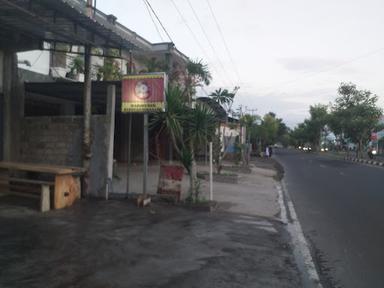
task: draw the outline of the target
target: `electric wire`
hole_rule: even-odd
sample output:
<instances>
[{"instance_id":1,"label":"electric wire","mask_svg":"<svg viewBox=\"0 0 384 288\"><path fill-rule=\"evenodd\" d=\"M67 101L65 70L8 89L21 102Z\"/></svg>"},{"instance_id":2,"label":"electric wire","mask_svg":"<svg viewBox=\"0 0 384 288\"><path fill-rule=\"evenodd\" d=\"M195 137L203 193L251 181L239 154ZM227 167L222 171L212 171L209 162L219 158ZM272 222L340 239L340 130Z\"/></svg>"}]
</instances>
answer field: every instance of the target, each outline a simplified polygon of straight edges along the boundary
<instances>
[{"instance_id":1,"label":"electric wire","mask_svg":"<svg viewBox=\"0 0 384 288\"><path fill-rule=\"evenodd\" d=\"M230 79L230 77L221 60L218 56L219 55L213 45L208 36L206 31L201 22L200 19L197 14L190 1L191 0L187 0L187 2L192 11L194 16L198 23L209 45L213 52L216 56L222 70L223 70L226 80ZM232 83L234 82L230 80L229 82L233 82Z\"/></svg>"},{"instance_id":2,"label":"electric wire","mask_svg":"<svg viewBox=\"0 0 384 288\"><path fill-rule=\"evenodd\" d=\"M191 28L183 15L178 7L175 3L174 0L170 0L173 5L175 8L180 17L184 24L186 26L194 40L207 59L209 58L206 50L202 45L198 39L196 35ZM218 70L216 69L215 69L216 71Z\"/></svg>"},{"instance_id":3,"label":"electric wire","mask_svg":"<svg viewBox=\"0 0 384 288\"><path fill-rule=\"evenodd\" d=\"M149 2L149 0L144 0L147 4L149 8L150 8L152 12L155 16L157 20L166 34L169 39L173 44L174 42L167 31L162 23L154 10Z\"/></svg>"},{"instance_id":4,"label":"electric wire","mask_svg":"<svg viewBox=\"0 0 384 288\"><path fill-rule=\"evenodd\" d=\"M223 33L221 28L216 17L209 0L206 0L207 3L210 11L220 35L222 40L224 44L225 49L232 64L236 75L238 79L238 81L242 81L240 80L240 76L234 61L229 49Z\"/></svg>"},{"instance_id":5,"label":"electric wire","mask_svg":"<svg viewBox=\"0 0 384 288\"><path fill-rule=\"evenodd\" d=\"M146 1L144 0L143 1L145 6L154 26L155 26L157 32L162 42L164 42L164 40L156 23L153 17L150 9Z\"/></svg>"},{"instance_id":6,"label":"electric wire","mask_svg":"<svg viewBox=\"0 0 384 288\"><path fill-rule=\"evenodd\" d=\"M31 67L33 67L41 57L44 51L42 50L38 56L31 65Z\"/></svg>"}]
</instances>

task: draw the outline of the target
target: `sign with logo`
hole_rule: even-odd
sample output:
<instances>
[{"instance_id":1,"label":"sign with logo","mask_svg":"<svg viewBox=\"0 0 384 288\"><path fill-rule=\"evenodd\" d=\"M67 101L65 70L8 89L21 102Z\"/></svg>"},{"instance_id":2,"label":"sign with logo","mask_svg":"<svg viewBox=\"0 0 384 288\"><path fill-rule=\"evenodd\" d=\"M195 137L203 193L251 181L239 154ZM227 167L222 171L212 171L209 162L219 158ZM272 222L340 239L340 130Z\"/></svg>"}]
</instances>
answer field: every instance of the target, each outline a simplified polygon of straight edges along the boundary
<instances>
[{"instance_id":1,"label":"sign with logo","mask_svg":"<svg viewBox=\"0 0 384 288\"><path fill-rule=\"evenodd\" d=\"M131 75L127 75L123 77L122 84L122 104L121 111L124 113L145 113L165 111L165 98L166 76L165 72L159 72L153 73Z\"/></svg>"}]
</instances>

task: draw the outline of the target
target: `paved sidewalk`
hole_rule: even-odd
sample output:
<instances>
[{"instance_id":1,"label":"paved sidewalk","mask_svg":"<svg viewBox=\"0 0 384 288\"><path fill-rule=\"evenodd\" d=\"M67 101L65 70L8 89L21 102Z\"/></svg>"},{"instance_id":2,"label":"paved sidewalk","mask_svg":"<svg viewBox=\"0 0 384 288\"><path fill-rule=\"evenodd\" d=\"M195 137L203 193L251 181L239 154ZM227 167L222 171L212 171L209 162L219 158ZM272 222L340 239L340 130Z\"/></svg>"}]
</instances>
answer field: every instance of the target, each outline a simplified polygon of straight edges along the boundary
<instances>
[{"instance_id":1,"label":"paved sidewalk","mask_svg":"<svg viewBox=\"0 0 384 288\"><path fill-rule=\"evenodd\" d=\"M252 174L241 174L241 184L215 184L215 195L221 204L219 209L211 213L198 211L161 203L152 203L150 208L138 208L128 201L87 201L83 200L68 209L40 213L30 208L31 203L27 202L23 203L16 199L0 197L0 268L0 287L94 288L157 287L171 288L252 287L301 287L301 279L292 252L289 236L281 222L275 220L274 215L279 212L276 203L277 192L274 188L273 171L254 167ZM156 183L155 174L151 174L152 184Z\"/></svg>"}]
</instances>

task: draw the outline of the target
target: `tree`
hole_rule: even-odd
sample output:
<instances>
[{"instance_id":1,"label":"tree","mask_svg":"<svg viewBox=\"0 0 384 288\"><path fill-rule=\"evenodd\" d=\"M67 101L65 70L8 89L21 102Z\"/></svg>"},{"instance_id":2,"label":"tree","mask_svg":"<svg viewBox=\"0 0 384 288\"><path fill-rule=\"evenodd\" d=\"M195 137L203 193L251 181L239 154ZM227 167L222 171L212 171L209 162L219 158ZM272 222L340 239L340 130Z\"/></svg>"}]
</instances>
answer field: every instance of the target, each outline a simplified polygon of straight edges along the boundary
<instances>
[{"instance_id":1,"label":"tree","mask_svg":"<svg viewBox=\"0 0 384 288\"><path fill-rule=\"evenodd\" d=\"M278 126L277 137L276 142L282 143L281 144L285 147L287 147L289 144L289 134L290 130L283 121L283 119L279 118L277 118Z\"/></svg>"},{"instance_id":2,"label":"tree","mask_svg":"<svg viewBox=\"0 0 384 288\"><path fill-rule=\"evenodd\" d=\"M331 120L329 123L332 130L336 133L341 134L358 144L357 154L361 157L362 153L363 145L367 143L370 137L371 131L374 130L383 111L376 105L378 98L378 96L367 90L358 90L355 84L351 83L342 83L338 89L339 98L337 97L332 107Z\"/></svg>"},{"instance_id":3,"label":"tree","mask_svg":"<svg viewBox=\"0 0 384 288\"><path fill-rule=\"evenodd\" d=\"M66 76L70 78L75 79L79 74L80 73L84 73L84 58L81 56L75 56L77 57L73 58L69 66L70 70L67 74Z\"/></svg>"},{"instance_id":4,"label":"tree","mask_svg":"<svg viewBox=\"0 0 384 288\"><path fill-rule=\"evenodd\" d=\"M186 69L186 73L183 78L184 78L184 95L191 108L192 102L192 97L196 92L196 88L204 84L209 85L212 78L209 70L207 65L202 62L202 60L195 60L197 61L190 60L187 64Z\"/></svg>"},{"instance_id":5,"label":"tree","mask_svg":"<svg viewBox=\"0 0 384 288\"><path fill-rule=\"evenodd\" d=\"M267 146L275 143L275 142L277 138L279 127L279 122L276 116L273 112L268 112L270 113L265 114L261 122L259 131L260 133L260 137L262 145L263 146Z\"/></svg>"},{"instance_id":6,"label":"tree","mask_svg":"<svg viewBox=\"0 0 384 288\"><path fill-rule=\"evenodd\" d=\"M325 126L328 122L329 115L328 114L328 106L326 105L320 104L316 104L318 105L310 106L310 118L311 119L307 120L308 129L307 134L308 132L308 142L310 142L314 148L314 150L318 150L320 146L321 135L322 135Z\"/></svg>"},{"instance_id":7,"label":"tree","mask_svg":"<svg viewBox=\"0 0 384 288\"><path fill-rule=\"evenodd\" d=\"M160 112L155 116L151 126L158 125L167 131L172 139L173 145L190 177L190 194L195 201L198 197L197 181L197 167L195 157L195 153L197 146L202 140L214 134L214 130L210 127L215 127L216 123L214 112L204 104L198 103L194 109L192 109L192 97L196 91L196 87L210 83L211 77L208 67L200 61L189 61L185 72L181 79L183 82L183 87L177 86L171 87L167 93L167 97L172 98L177 98L178 100L173 99L173 105L168 105L167 112Z\"/></svg>"},{"instance_id":8,"label":"tree","mask_svg":"<svg viewBox=\"0 0 384 288\"><path fill-rule=\"evenodd\" d=\"M214 130L216 126L216 120L215 115L212 109L203 103L198 103L192 110L182 98L183 92L181 88L177 86L170 86L166 92L167 102L167 111L155 113L151 121L151 129L156 130L158 134L166 132L169 136L173 146L183 165L186 169L190 177L190 195L193 200L199 199L199 192L196 188L197 177L194 173L194 152L199 145L206 142L214 134Z\"/></svg>"},{"instance_id":9,"label":"tree","mask_svg":"<svg viewBox=\"0 0 384 288\"><path fill-rule=\"evenodd\" d=\"M228 112L234 100L234 97L236 92L230 92L226 89L219 88L210 94L211 97L214 101L218 103Z\"/></svg>"},{"instance_id":10,"label":"tree","mask_svg":"<svg viewBox=\"0 0 384 288\"><path fill-rule=\"evenodd\" d=\"M97 68L97 72L96 73L98 80L108 81L117 80L121 80L122 76L122 73L120 68L120 64L117 58L119 54L118 50L114 49L106 49L105 52L107 57L104 57L104 61L103 65L99 65Z\"/></svg>"},{"instance_id":11,"label":"tree","mask_svg":"<svg viewBox=\"0 0 384 288\"><path fill-rule=\"evenodd\" d=\"M202 60L192 61L192 60L187 63L186 70L186 74L184 77L184 97L187 101L189 108L193 109L192 108L192 97L196 92L196 88L203 85L209 85L212 78L209 70L207 65L202 62ZM197 167L195 157L195 148L193 141L189 140L189 150L191 157L191 161L190 182L190 188L191 194L195 194L197 190L196 191L197 177ZM187 139L193 139L192 135L187 135Z\"/></svg>"},{"instance_id":12,"label":"tree","mask_svg":"<svg viewBox=\"0 0 384 288\"><path fill-rule=\"evenodd\" d=\"M239 87L235 87L234 92L230 92L226 89L219 88L210 94L210 97L217 103L222 106L226 113L225 120L225 124L223 128L223 132L221 132L221 122L217 121L218 125L215 137L213 142L214 146L213 157L215 161L216 170L217 174L221 174L222 165L222 161L226 155L228 146L232 139L232 135L230 135L229 139L226 139L226 126L228 123L228 119L227 117L233 103L235 95Z\"/></svg>"},{"instance_id":13,"label":"tree","mask_svg":"<svg viewBox=\"0 0 384 288\"><path fill-rule=\"evenodd\" d=\"M246 134L245 137L246 141L245 146L241 145L241 151L243 163L243 165L248 166L250 161L251 151L251 136L253 128L256 123L257 120L259 120L259 116L255 115L248 114L244 114L240 119L241 126L245 127Z\"/></svg>"}]
</instances>

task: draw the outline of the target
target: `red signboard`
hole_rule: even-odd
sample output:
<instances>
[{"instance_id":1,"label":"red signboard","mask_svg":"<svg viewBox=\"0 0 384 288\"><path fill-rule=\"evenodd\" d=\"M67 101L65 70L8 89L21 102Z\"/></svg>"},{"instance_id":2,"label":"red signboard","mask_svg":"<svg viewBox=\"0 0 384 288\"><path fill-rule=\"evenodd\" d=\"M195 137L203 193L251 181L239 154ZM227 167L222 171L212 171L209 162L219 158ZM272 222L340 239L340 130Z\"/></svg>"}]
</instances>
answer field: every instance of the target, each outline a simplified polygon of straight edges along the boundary
<instances>
[{"instance_id":1,"label":"red signboard","mask_svg":"<svg viewBox=\"0 0 384 288\"><path fill-rule=\"evenodd\" d=\"M162 72L157 73L153 73L124 76L122 82L122 106L121 108L122 112L139 113L143 113L163 111L165 110L165 96L166 78L166 74Z\"/></svg>"}]
</instances>

